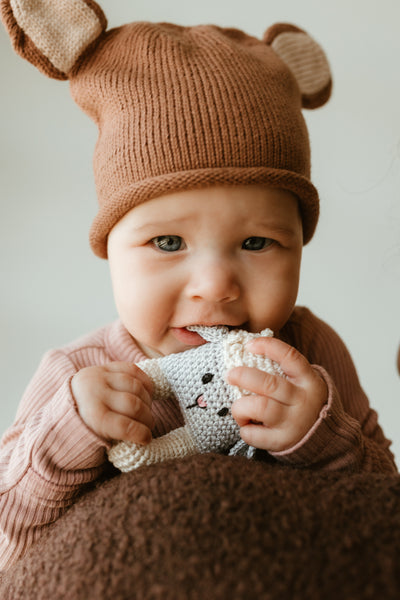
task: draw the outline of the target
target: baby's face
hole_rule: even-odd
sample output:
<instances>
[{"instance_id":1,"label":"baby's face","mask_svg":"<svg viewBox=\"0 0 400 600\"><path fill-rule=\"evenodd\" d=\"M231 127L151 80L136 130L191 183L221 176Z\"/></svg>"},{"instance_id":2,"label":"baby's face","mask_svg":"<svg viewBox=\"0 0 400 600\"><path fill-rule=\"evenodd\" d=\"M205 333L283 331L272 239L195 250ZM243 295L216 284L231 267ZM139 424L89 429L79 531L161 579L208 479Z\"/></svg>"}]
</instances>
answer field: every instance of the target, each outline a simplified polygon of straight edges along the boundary
<instances>
[{"instance_id":1,"label":"baby's face","mask_svg":"<svg viewBox=\"0 0 400 600\"><path fill-rule=\"evenodd\" d=\"M302 248L302 225L296 199L290 192L258 186L219 187L181 192L163 196L146 202L133 209L122 218L111 231L108 242L108 255L115 300L120 317L126 328L145 350L166 354L182 351L205 342L197 334L186 329L190 325L225 325L257 332L269 326L275 333L285 324L293 309L297 296Z\"/></svg>"}]
</instances>

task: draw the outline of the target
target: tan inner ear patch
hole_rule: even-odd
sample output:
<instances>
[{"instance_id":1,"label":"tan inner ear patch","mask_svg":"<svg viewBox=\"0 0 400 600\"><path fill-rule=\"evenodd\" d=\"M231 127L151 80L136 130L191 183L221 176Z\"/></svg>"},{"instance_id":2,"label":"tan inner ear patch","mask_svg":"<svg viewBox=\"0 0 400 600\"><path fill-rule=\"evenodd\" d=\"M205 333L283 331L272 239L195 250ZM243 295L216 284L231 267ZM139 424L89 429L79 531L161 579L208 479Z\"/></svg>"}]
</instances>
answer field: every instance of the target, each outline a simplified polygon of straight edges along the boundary
<instances>
[{"instance_id":1,"label":"tan inner ear patch","mask_svg":"<svg viewBox=\"0 0 400 600\"><path fill-rule=\"evenodd\" d=\"M68 73L84 50L101 34L102 27L98 17L92 9L82 0L10 0L10 4L13 10L14 16L19 26L46 58L61 72Z\"/></svg>"},{"instance_id":2,"label":"tan inner ear patch","mask_svg":"<svg viewBox=\"0 0 400 600\"><path fill-rule=\"evenodd\" d=\"M329 64L322 49L308 34L299 32L283 32L275 38L271 45L273 49L288 66L296 78L302 94L307 95L315 94L323 90L329 83L331 76Z\"/></svg>"}]
</instances>

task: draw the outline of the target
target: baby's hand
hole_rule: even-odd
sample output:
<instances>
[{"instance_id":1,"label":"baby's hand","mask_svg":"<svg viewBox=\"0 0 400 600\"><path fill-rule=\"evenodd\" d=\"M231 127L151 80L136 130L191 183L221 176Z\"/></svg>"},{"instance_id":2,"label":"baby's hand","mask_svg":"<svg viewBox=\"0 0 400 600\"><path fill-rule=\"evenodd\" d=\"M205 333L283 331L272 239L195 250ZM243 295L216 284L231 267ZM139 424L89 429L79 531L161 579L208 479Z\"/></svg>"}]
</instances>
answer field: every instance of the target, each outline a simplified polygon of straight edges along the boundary
<instances>
[{"instance_id":1,"label":"baby's hand","mask_svg":"<svg viewBox=\"0 0 400 600\"><path fill-rule=\"evenodd\" d=\"M257 338L247 344L246 349L257 354L262 354L279 363L287 378L267 373L255 368L239 367L230 370L226 377L229 383L250 391L252 395L243 396L232 405L232 413L241 429L241 437L249 445L272 452L279 452L289 449L302 439L318 419L322 407L327 401L328 394L326 384L301 353L287 344L275 338Z\"/></svg>"},{"instance_id":2,"label":"baby's hand","mask_svg":"<svg viewBox=\"0 0 400 600\"><path fill-rule=\"evenodd\" d=\"M154 426L154 420L151 409L151 403L152 383L148 376L136 366L128 363L120 362L113 362L106 365L83 368L72 379L72 391L81 417L91 430L101 437L107 440L121 440L134 442L140 444L148 444L152 438L151 430Z\"/></svg>"}]
</instances>

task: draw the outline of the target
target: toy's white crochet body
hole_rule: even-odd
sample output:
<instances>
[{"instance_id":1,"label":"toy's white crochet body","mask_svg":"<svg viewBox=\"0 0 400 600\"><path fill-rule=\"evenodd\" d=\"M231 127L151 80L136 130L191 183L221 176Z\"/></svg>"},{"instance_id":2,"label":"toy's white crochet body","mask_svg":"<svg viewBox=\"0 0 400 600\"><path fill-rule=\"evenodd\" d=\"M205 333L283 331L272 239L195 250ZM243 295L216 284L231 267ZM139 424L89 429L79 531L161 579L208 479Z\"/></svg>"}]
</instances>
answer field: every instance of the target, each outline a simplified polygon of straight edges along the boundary
<instances>
[{"instance_id":1,"label":"toy's white crochet body","mask_svg":"<svg viewBox=\"0 0 400 600\"><path fill-rule=\"evenodd\" d=\"M231 414L231 406L236 399L249 392L228 384L225 380L225 373L233 367L244 365L285 376L278 364L261 355L256 355L245 350L245 344L255 337L270 337L274 334L268 329L256 334L240 330L229 331L226 327L208 327L198 326L191 329L199 333L208 343L190 350L156 359L149 359L139 362L138 366L149 375L154 384L153 398L164 398L173 393L178 400L185 423L184 427L176 429L144 446L127 442L118 442L108 451L109 460L120 470L126 472L141 466L198 453L213 452L252 455L252 450L241 440L239 427Z\"/></svg>"}]
</instances>

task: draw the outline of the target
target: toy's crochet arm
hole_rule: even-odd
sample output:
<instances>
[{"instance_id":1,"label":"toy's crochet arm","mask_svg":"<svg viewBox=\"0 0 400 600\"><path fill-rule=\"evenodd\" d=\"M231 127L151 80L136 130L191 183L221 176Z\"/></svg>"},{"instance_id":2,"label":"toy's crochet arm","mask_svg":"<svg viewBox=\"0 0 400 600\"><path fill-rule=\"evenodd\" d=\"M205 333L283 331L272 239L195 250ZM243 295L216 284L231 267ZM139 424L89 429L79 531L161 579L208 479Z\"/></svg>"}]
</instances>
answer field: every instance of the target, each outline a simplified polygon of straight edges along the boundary
<instances>
[{"instance_id":1,"label":"toy's crochet arm","mask_svg":"<svg viewBox=\"0 0 400 600\"><path fill-rule=\"evenodd\" d=\"M134 443L124 442L120 442L115 445L109 450L108 455L110 462L122 472L128 472L144 465L149 465L162 462L168 460L192 455L198 452L193 440L186 427L180 427L159 438L153 439L150 444L143 446Z\"/></svg>"},{"instance_id":2,"label":"toy's crochet arm","mask_svg":"<svg viewBox=\"0 0 400 600\"><path fill-rule=\"evenodd\" d=\"M194 441L187 428L181 427L159 438L153 439L149 444L144 446L130 442L121 441L115 444L108 452L108 457L115 467L124 472L128 472L143 465L148 465L158 463L167 460L191 455L197 452ZM168 381L160 367L158 359L149 359L136 363L150 378L153 382L153 399L161 399L166 397L172 393L171 387Z\"/></svg>"}]
</instances>

